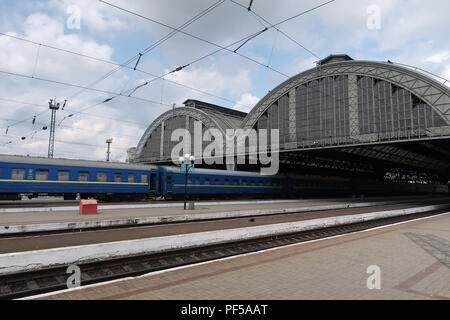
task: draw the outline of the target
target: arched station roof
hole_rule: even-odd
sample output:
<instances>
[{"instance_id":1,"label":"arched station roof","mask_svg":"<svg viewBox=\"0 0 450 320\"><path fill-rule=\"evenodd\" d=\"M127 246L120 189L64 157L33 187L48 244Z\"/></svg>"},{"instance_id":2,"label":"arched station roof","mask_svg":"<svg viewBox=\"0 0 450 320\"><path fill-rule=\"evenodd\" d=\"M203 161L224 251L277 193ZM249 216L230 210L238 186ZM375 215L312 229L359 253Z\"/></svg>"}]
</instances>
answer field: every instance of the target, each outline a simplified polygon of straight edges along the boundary
<instances>
[{"instance_id":1,"label":"arched station roof","mask_svg":"<svg viewBox=\"0 0 450 320\"><path fill-rule=\"evenodd\" d=\"M428 74L390 62L352 60L348 55L331 55L317 63L316 67L302 72L278 85L259 101L251 111L247 114L194 100L186 100L186 107L164 113L151 124L138 144L136 162L166 159L171 145L166 141L167 131L177 127L192 128L189 118L202 121L205 128L215 127L224 132L228 128L278 129L280 140L280 161L289 165L361 171L379 175L395 169L421 173L426 172L436 174L443 179L450 175L450 89Z\"/></svg>"},{"instance_id":2,"label":"arched station roof","mask_svg":"<svg viewBox=\"0 0 450 320\"><path fill-rule=\"evenodd\" d=\"M151 123L140 140L136 151L135 162L164 162L169 160L171 155L170 153L173 146L178 143L170 140L171 135L174 130L180 128L187 128L192 134L194 126L194 121L202 121L203 130L215 128L219 130L224 136L227 129L237 129L246 115L246 113L231 109L196 100L185 100L185 107L175 108L162 114ZM192 149L194 143L192 140Z\"/></svg>"}]
</instances>

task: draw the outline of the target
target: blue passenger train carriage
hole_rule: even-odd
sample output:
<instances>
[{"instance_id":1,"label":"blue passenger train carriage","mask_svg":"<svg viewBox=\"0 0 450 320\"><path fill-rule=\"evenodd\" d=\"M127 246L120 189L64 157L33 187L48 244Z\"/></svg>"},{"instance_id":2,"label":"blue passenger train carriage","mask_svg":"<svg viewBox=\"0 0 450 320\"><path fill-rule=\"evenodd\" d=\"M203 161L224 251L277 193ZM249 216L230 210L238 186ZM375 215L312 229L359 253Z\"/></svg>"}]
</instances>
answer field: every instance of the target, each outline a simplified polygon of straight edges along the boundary
<instances>
[{"instance_id":1,"label":"blue passenger train carriage","mask_svg":"<svg viewBox=\"0 0 450 320\"><path fill-rule=\"evenodd\" d=\"M239 196L260 195L269 195L273 197L287 194L287 181L285 175L279 175L269 176L251 172L218 170L210 169L195 169L193 173L188 173L187 184L187 193L192 196L217 196L221 195L233 197ZM159 167L159 173L161 189L161 195L167 199L180 197L184 195L186 179L185 173L180 172L180 167Z\"/></svg>"},{"instance_id":2,"label":"blue passenger train carriage","mask_svg":"<svg viewBox=\"0 0 450 320\"><path fill-rule=\"evenodd\" d=\"M150 165L142 165L122 163L80 160L58 159L35 157L0 155L0 197L4 199L17 199L20 194L27 194L31 197L35 197L40 194L53 195L64 195L64 199L75 199L77 192L83 197L94 197L101 200L107 200L112 199L116 200L127 199L147 198L151 196L158 196L159 182L157 167Z\"/></svg>"}]
</instances>

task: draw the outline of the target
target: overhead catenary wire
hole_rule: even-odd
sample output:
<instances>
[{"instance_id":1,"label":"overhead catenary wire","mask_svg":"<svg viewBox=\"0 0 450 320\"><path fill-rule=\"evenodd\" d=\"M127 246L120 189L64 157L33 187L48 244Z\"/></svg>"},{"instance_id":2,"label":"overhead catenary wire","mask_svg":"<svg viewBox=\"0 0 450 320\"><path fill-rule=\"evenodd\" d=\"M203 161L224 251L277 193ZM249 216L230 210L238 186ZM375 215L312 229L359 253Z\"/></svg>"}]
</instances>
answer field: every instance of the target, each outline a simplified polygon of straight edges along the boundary
<instances>
[{"instance_id":1,"label":"overhead catenary wire","mask_svg":"<svg viewBox=\"0 0 450 320\"><path fill-rule=\"evenodd\" d=\"M67 129L81 131L79 132L84 132L88 131L87 129L79 128L65 125L61 124L62 120L58 125L57 127L65 128ZM139 139L142 137L138 136L134 136L121 133L120 135L126 137L134 138ZM7 121L17 121L17 119L4 118L0 118L0 120ZM40 122L36 121L35 124L42 126L47 126L47 123L43 122ZM102 131L95 131L96 134L105 133L105 134L109 132L104 130ZM40 129L42 130L34 130L32 133L34 134L38 132L45 131L45 130ZM6 133L4 136L11 136ZM30 136L30 134L28 134L24 136Z\"/></svg>"},{"instance_id":2,"label":"overhead catenary wire","mask_svg":"<svg viewBox=\"0 0 450 320\"><path fill-rule=\"evenodd\" d=\"M0 70L0 74L1 73L18 77L27 78L51 83L56 84L72 87L81 88L92 91L99 92L111 95L113 95L116 97L120 96L124 97L128 97L126 96L121 93L105 90L88 87L56 80L42 78L40 77L33 77L23 74L11 72L10 71ZM169 107L172 106L166 103L161 103L157 101L144 98L130 96L129 98L142 101L165 106Z\"/></svg>"},{"instance_id":3,"label":"overhead catenary wire","mask_svg":"<svg viewBox=\"0 0 450 320\"><path fill-rule=\"evenodd\" d=\"M0 33L0 35L10 37L17 40L22 41L28 42L38 46L42 46L48 48L59 51L75 55L85 58L90 59L108 64L123 67L121 68L134 69L127 65L121 64L111 61L92 56L86 55L76 52L45 44L32 41L21 37L9 35L4 33ZM169 79L165 78L164 80L170 83L210 96L221 100L248 108L251 106L214 94L179 82ZM158 75L149 72L138 68L137 67L135 71L154 77L158 77ZM28 104L33 105L33 104L24 102L24 104ZM1 100L5 99L0 99Z\"/></svg>"},{"instance_id":4,"label":"overhead catenary wire","mask_svg":"<svg viewBox=\"0 0 450 320\"><path fill-rule=\"evenodd\" d=\"M123 11L141 18L173 30L178 30L179 34L180 33L198 40L220 48L234 53L234 51L228 48L229 46L225 47L213 42L208 40L176 28L167 24L145 16L140 14L116 5L103 0L98 0L98 1L122 11ZM336 0L331 0L326 2L290 17L283 20L277 23L272 24L266 28L270 29L305 14L321 7ZM236 54L255 63L272 70L289 78L289 76L275 69L268 67L255 59L249 57L240 53L236 52ZM245 37L243 41L244 41L249 37Z\"/></svg>"},{"instance_id":5,"label":"overhead catenary wire","mask_svg":"<svg viewBox=\"0 0 450 320\"><path fill-rule=\"evenodd\" d=\"M76 85L48 79L38 78L34 79L65 85L77 87L83 90L92 90L104 93L112 94L118 96L123 95L123 94L96 89L83 86ZM214 54L222 50L232 51L227 47L223 47L219 45L213 44L220 48L220 50L217 50L192 62L181 67L179 67L168 73L167 74L179 71L184 68L190 65ZM275 26L290 20L300 15L313 10L318 7L319 7L325 4L316 7L294 16L284 20L276 24L272 25L267 28L268 29ZM28 76L10 72L0 71L0 72L12 75L20 76L25 77L30 77ZM145 101L154 103L161 104L161 103L154 101L149 101L148 99L138 98L137 99ZM259 64L264 66L262 63L259 62L251 58L247 57L246 58ZM290 77L270 67L265 66L283 75L288 77ZM187 34L186 32L176 29L174 30ZM239 43L241 41L247 40L244 38L235 43ZM256 35L250 35L248 38L254 37ZM242 54L238 53L238 55L243 56ZM164 75L159 77L160 78L164 77ZM155 78L150 81L156 80ZM105 1L100 1L105 3ZM333 1L329 1L328 3Z\"/></svg>"},{"instance_id":6,"label":"overhead catenary wire","mask_svg":"<svg viewBox=\"0 0 450 320\"><path fill-rule=\"evenodd\" d=\"M143 50L119 66L92 83L89 86L95 85L104 80L122 68L122 65L127 65L137 59L141 57L154 49L175 35L178 32L171 32L165 36ZM213 10L226 0L219 0L190 19L183 24L178 28L182 29L185 28ZM85 90L80 90L68 99L71 99L79 94Z\"/></svg>"},{"instance_id":7,"label":"overhead catenary wire","mask_svg":"<svg viewBox=\"0 0 450 320\"><path fill-rule=\"evenodd\" d=\"M205 15L214 9L226 0L220 0L215 3L204 10L183 24L180 28L184 28L191 24ZM110 76L119 70L126 65L128 67L127 65L136 59L140 55L136 55L127 61L123 64L118 65L118 68L114 69L103 76L89 85L88 86L92 86L97 84ZM142 55L146 54L171 37L176 34L176 32L172 32L167 35L150 46L143 50ZM42 44L15 36L8 34L0 33L2 35L36 44L41 46ZM82 88L68 99L72 99L76 96L84 91L86 87L82 87ZM45 46L56 50L60 50L66 52L73 53L71 51L50 46L47 45ZM77 55L93 59L96 59L86 55L74 53L77 54ZM47 113L48 109L39 114L40 115ZM112 63L106 60L99 59L105 62ZM29 120L24 118L24 121L20 121L19 123Z\"/></svg>"},{"instance_id":8,"label":"overhead catenary wire","mask_svg":"<svg viewBox=\"0 0 450 320\"><path fill-rule=\"evenodd\" d=\"M254 15L259 23L261 23L263 26L267 26L265 24L260 21L261 20L268 24L273 26L277 31L296 44L302 48L313 56L318 59L322 59L320 57L309 49L304 46L280 29L275 26L288 21L292 19L291 18L289 18L282 21L273 25L266 19L264 18L253 10L247 10L250 12ZM335 1L336 0L331 0L329 1L321 4L316 7L310 9L304 12L306 13L319 8L328 4ZM234 0L229 0L233 3L245 9L246 7Z\"/></svg>"},{"instance_id":9,"label":"overhead catenary wire","mask_svg":"<svg viewBox=\"0 0 450 320\"><path fill-rule=\"evenodd\" d=\"M125 122L133 124L136 124L144 126L148 125L149 124L141 123L136 121L121 119L111 117L104 115L97 115L79 111L76 112L82 114L92 117L97 117L103 119L108 119L121 122ZM0 101L4 101L12 103L16 103L26 105L30 105L35 106L39 108L46 109L48 109L48 105L39 104L28 102L16 100L0 97ZM91 107L92 106L88 106L84 108L87 109ZM21 123L22 123L26 121L20 119ZM65 109L68 110L70 109Z\"/></svg>"},{"instance_id":10,"label":"overhead catenary wire","mask_svg":"<svg viewBox=\"0 0 450 320\"><path fill-rule=\"evenodd\" d=\"M65 144L80 145L85 146L98 148L99 147L104 147L104 145L97 145L80 142L71 141L63 140L56 140L55 138L55 142L57 142ZM128 147L121 147L115 146L110 148L113 148L111 149L124 150L128 149ZM7 137L21 139L23 138L20 136L13 136L10 135ZM48 140L46 139L36 139L33 141L44 141L48 142ZM6 135L0 135L4 137Z\"/></svg>"},{"instance_id":11,"label":"overhead catenary wire","mask_svg":"<svg viewBox=\"0 0 450 320\"><path fill-rule=\"evenodd\" d=\"M241 42L245 41L256 36L269 29L274 28L279 25L305 14L328 4L336 0L331 0L299 13L274 24L270 24L269 26L265 27L263 31L259 31L251 35L237 41L229 45L225 46L220 45L213 42L192 34L176 28L169 25L124 8L113 4L103 0L98 0L98 1L122 11L123 11L141 18L171 29L185 35L220 48L214 51L191 62L170 72L164 74L156 78L149 81L146 81L143 85L139 85L139 89L140 88L149 84L149 83L162 78L167 75L176 71L180 71L179 68L184 68L224 50L231 52L238 55L259 65L269 69L287 78L291 77L290 76L274 68L264 64L254 59L233 50L229 49L229 47ZM124 92L135 92L136 86Z\"/></svg>"}]
</instances>

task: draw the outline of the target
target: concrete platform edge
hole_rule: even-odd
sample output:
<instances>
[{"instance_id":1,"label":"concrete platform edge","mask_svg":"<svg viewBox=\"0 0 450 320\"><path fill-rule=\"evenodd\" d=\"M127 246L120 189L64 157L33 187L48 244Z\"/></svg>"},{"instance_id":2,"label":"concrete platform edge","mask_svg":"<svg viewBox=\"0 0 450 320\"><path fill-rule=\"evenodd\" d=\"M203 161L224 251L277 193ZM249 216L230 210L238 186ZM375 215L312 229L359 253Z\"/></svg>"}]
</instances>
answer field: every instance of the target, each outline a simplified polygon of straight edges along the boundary
<instances>
[{"instance_id":1,"label":"concrete platform edge","mask_svg":"<svg viewBox=\"0 0 450 320\"><path fill-rule=\"evenodd\" d=\"M274 209L261 209L211 213L192 213L184 215L159 216L151 217L141 217L124 219L74 222L39 224L0 226L0 235L8 235L22 233L27 233L40 232L90 229L144 225L171 223L178 222L188 222L215 219L235 218L253 216L259 216L288 213L295 213L353 208L388 205L395 203L388 201L382 202L351 203L326 205L307 207L290 208Z\"/></svg>"}]
</instances>

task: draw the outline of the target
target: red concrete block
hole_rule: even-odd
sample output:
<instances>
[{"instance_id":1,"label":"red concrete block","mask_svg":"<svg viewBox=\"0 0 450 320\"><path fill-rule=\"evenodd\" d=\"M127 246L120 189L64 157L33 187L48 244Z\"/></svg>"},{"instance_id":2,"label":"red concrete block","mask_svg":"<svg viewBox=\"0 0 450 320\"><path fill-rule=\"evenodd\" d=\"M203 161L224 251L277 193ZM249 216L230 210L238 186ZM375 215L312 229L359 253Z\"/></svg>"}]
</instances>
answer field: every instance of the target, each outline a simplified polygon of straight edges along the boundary
<instances>
[{"instance_id":1,"label":"red concrete block","mask_svg":"<svg viewBox=\"0 0 450 320\"><path fill-rule=\"evenodd\" d=\"M87 200L80 200L79 213L80 214L97 214L98 212L98 205L97 200L93 199L89 199Z\"/></svg>"}]
</instances>

